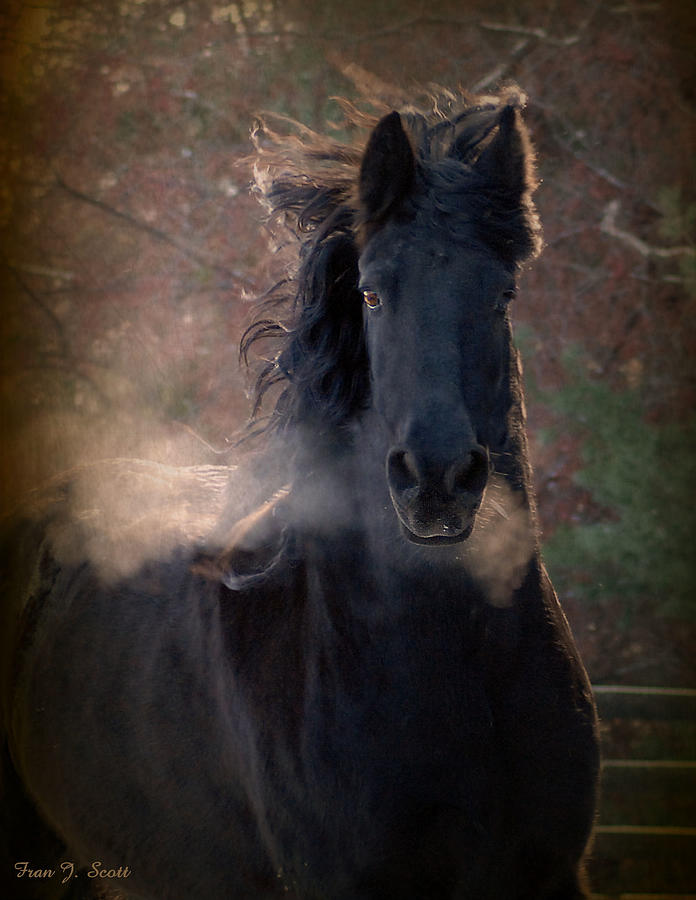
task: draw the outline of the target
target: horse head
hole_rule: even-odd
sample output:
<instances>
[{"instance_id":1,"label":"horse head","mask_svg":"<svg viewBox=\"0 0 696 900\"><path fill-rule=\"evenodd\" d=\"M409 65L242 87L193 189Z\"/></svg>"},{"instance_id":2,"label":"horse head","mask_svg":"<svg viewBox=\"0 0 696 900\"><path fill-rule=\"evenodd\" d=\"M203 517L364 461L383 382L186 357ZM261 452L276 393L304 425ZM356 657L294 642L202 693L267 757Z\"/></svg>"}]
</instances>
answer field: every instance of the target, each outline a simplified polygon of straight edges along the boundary
<instances>
[{"instance_id":1,"label":"horse head","mask_svg":"<svg viewBox=\"0 0 696 900\"><path fill-rule=\"evenodd\" d=\"M284 386L271 421L286 431L296 426L309 428L312 453L319 433L345 439L347 423L360 422L366 410L372 411L369 428L381 430L388 492L405 536L414 543L459 543L471 534L489 479L492 459L511 457L510 431L522 431L515 421L517 358L512 345L508 306L515 294L515 275L521 263L539 250L540 230L530 197L535 186L529 140L520 114L521 96L512 90L474 104L452 97L429 113L389 113L374 122L366 144L350 146L313 139L282 140L271 132L276 155L259 141L260 160L270 153L270 178L259 177L258 187L273 214L301 240L300 266L287 294L269 297L274 312L284 304L293 318L279 325L265 311L243 339L244 354L256 340L276 336L281 344L258 379L258 400L276 383ZM313 161L313 177L303 174Z\"/></svg>"},{"instance_id":2,"label":"horse head","mask_svg":"<svg viewBox=\"0 0 696 900\"><path fill-rule=\"evenodd\" d=\"M406 537L417 543L451 543L469 537L487 485L492 455L504 453L508 442L512 348L508 306L515 294L515 269L529 253L533 228L529 197L532 189L527 136L515 105L506 104L451 123L449 139L433 150L432 132L414 146L398 112L383 117L372 131L361 163L358 186L360 251L358 288L363 299L365 336L370 375L371 401L390 437L385 466L390 497Z\"/></svg>"}]
</instances>

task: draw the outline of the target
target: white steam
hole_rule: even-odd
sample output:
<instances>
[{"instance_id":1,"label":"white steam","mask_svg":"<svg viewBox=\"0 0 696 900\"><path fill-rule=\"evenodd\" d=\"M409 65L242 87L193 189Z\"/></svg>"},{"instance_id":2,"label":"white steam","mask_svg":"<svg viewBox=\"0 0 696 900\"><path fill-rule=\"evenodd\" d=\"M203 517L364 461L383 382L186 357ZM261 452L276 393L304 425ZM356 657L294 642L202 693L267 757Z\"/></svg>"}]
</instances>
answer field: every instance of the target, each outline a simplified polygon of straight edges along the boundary
<instances>
[{"instance_id":1,"label":"white steam","mask_svg":"<svg viewBox=\"0 0 696 900\"><path fill-rule=\"evenodd\" d=\"M508 607L512 605L515 592L523 582L529 562L536 550L535 532L525 495L519 491L515 491L501 478L494 477L489 484L475 529L467 543L464 559L468 569L486 590L491 605L498 607Z\"/></svg>"}]
</instances>

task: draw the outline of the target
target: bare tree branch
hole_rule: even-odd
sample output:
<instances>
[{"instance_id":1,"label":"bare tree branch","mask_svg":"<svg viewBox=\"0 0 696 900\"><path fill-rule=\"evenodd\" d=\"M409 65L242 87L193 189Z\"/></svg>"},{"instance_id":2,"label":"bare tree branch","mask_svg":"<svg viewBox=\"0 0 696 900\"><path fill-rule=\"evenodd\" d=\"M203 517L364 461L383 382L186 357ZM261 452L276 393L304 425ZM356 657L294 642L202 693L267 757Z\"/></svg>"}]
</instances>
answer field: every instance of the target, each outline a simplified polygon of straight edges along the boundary
<instances>
[{"instance_id":1,"label":"bare tree branch","mask_svg":"<svg viewBox=\"0 0 696 900\"><path fill-rule=\"evenodd\" d=\"M61 281L73 281L76 277L75 272L29 263L23 263L12 260L8 260L8 267L19 272L25 272L28 274L42 276L49 278L57 279Z\"/></svg>"},{"instance_id":2,"label":"bare tree branch","mask_svg":"<svg viewBox=\"0 0 696 900\"><path fill-rule=\"evenodd\" d=\"M543 28L533 28L512 24L489 22L480 22L479 25L482 29L493 31L510 33L522 35L531 38L536 38L541 41L557 46L565 47L570 46L580 41L582 28L578 33L564 37L557 38L551 35Z\"/></svg>"},{"instance_id":3,"label":"bare tree branch","mask_svg":"<svg viewBox=\"0 0 696 900\"><path fill-rule=\"evenodd\" d=\"M471 86L472 93L478 93L484 91L500 82L504 78L506 77L513 65L517 63L524 55L532 49L534 42L529 38L524 38L515 45L506 60L491 71L481 79Z\"/></svg>"},{"instance_id":4,"label":"bare tree branch","mask_svg":"<svg viewBox=\"0 0 696 900\"><path fill-rule=\"evenodd\" d=\"M573 146L572 141L565 137L564 134L573 134L574 126L547 104L541 101L536 97L533 101L533 106L540 110L548 123L550 135L563 150L568 153L583 166L604 181L619 191L636 195L636 188L619 178L607 169L594 161L585 157ZM646 197L638 197L641 204L656 212L662 211Z\"/></svg>"},{"instance_id":5,"label":"bare tree branch","mask_svg":"<svg viewBox=\"0 0 696 900\"><path fill-rule=\"evenodd\" d=\"M41 296L37 292L33 290L20 273L17 267L14 267L8 260L3 260L5 266L11 273L20 289L34 304L41 312L45 318L49 320L52 326L62 354L66 358L71 358L72 355L69 342L66 336L64 326L62 322L52 309L46 304Z\"/></svg>"},{"instance_id":6,"label":"bare tree branch","mask_svg":"<svg viewBox=\"0 0 696 900\"><path fill-rule=\"evenodd\" d=\"M64 324L38 293L32 289L19 272L18 268L3 260L5 267L10 271L19 287L49 321L51 322L58 346L58 351L37 350L32 359L24 359L21 364L11 369L1 369L0 374L4 375L35 370L44 371L53 370L67 373L81 380L88 385L104 404L110 404L109 399L90 375L85 372L85 365L100 370L101 365L92 361L81 359L75 354L65 332Z\"/></svg>"},{"instance_id":7,"label":"bare tree branch","mask_svg":"<svg viewBox=\"0 0 696 900\"><path fill-rule=\"evenodd\" d=\"M74 198L90 205L113 217L117 218L142 231L159 241L167 244L175 248L201 266L213 269L227 278L231 278L240 283L244 283L245 279L237 272L231 270L214 260L212 256L193 249L185 242L149 224L138 219L130 214L117 209L98 199L82 192L66 183L60 175L56 174L56 185Z\"/></svg>"},{"instance_id":8,"label":"bare tree branch","mask_svg":"<svg viewBox=\"0 0 696 900\"><path fill-rule=\"evenodd\" d=\"M651 256L663 258L668 258L687 255L692 256L696 255L696 248L687 245L674 247L658 247L651 245L634 235L618 227L616 223L616 219L620 208L620 201L615 199L606 205L599 229L604 233L616 238L632 248L641 255L646 257Z\"/></svg>"}]
</instances>

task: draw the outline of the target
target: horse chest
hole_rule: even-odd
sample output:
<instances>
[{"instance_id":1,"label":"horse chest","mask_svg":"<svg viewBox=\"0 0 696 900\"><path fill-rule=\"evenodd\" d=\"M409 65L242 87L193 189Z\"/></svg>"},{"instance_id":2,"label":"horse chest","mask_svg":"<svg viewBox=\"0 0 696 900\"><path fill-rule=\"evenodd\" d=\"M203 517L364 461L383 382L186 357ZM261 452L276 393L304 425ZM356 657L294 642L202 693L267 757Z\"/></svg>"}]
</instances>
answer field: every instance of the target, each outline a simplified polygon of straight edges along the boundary
<instances>
[{"instance_id":1,"label":"horse chest","mask_svg":"<svg viewBox=\"0 0 696 900\"><path fill-rule=\"evenodd\" d=\"M445 647L440 657L415 646L405 654L402 640L387 642L341 665L316 659L306 674L303 719L295 761L288 763L291 752L275 743L266 783L266 817L274 856L290 887L306 891L300 896L344 896L354 897L360 879L392 879L391 889L405 880L400 896L409 897L425 871L436 880L453 877L462 856L473 856L483 836L499 827L505 790L501 751L497 748L491 711L478 669Z\"/></svg>"}]
</instances>

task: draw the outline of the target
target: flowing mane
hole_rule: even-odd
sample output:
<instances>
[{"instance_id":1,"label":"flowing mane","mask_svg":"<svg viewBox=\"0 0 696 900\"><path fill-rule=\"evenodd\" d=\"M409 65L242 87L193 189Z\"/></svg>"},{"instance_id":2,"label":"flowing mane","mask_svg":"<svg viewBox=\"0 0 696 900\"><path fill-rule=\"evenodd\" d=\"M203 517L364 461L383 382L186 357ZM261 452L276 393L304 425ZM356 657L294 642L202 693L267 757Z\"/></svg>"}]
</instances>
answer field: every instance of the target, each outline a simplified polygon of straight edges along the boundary
<instances>
[{"instance_id":1,"label":"flowing mane","mask_svg":"<svg viewBox=\"0 0 696 900\"><path fill-rule=\"evenodd\" d=\"M367 228L357 185L365 144L364 131L374 127L379 118L340 100L345 116L343 127L360 133L350 145L328 138L284 117L275 117L287 130L278 130L262 119L253 132L256 153L254 192L268 211L268 226L280 242L297 242L297 268L260 298L256 319L242 337L241 355L248 364L251 348L262 343L265 363L256 380L253 418L258 417L268 391L279 385L280 395L264 427L286 429L289 425L314 419L340 426L369 402L369 378L358 284L358 258ZM412 200L400 213L413 218L429 214L451 234L475 232L479 240L495 249L513 269L540 252L541 228L531 198L536 185L533 150L519 113L527 98L513 86L492 97L442 92L430 98L429 108L406 107L400 118L416 157L416 195L427 194L428 205ZM501 128L501 112L516 119L518 139L513 158L500 159L500 164L521 172L521 190L501 191L499 178L487 178L475 164Z\"/></svg>"}]
</instances>

